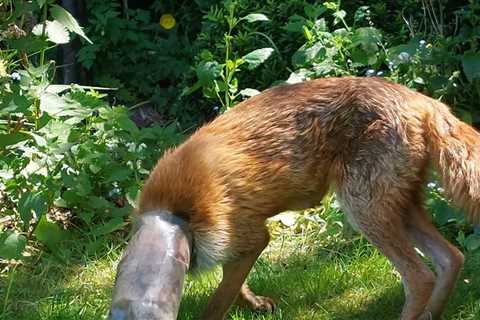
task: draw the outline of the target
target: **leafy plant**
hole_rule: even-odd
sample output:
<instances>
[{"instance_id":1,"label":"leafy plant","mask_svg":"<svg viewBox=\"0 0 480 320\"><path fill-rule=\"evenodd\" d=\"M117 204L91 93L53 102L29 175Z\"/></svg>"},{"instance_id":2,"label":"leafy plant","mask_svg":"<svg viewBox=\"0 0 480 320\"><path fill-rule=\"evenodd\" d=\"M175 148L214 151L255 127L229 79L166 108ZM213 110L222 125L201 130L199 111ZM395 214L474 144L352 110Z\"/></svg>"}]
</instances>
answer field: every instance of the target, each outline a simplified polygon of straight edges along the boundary
<instances>
[{"instance_id":1,"label":"leafy plant","mask_svg":"<svg viewBox=\"0 0 480 320\"><path fill-rule=\"evenodd\" d=\"M254 50L241 56L234 49L234 37L233 33L244 23L268 22L269 18L265 15L260 13L251 13L240 18L236 16L237 2L233 1L231 2L225 2L225 9L212 8L208 15L210 19L218 23L226 21L227 29L223 36L223 45L224 57L221 63L217 61L211 51L205 49L200 56L201 60L195 68L196 73L198 80L192 87L187 89L185 94L188 95L201 88L205 97L210 98L216 98L221 106L221 111L225 111L232 108L239 96L251 96L259 93L256 89L248 88L239 91L238 79L236 75L239 72L245 67L249 70L255 69L267 60L275 50L271 47L267 47ZM247 38L249 34L248 31L242 35Z\"/></svg>"},{"instance_id":2,"label":"leafy plant","mask_svg":"<svg viewBox=\"0 0 480 320\"><path fill-rule=\"evenodd\" d=\"M162 151L183 139L174 122L165 128L155 127L140 129L130 120L128 110L121 106L111 107L102 98L106 97L90 87L57 85L52 84L56 70L55 61L44 61L51 42L55 45L69 40L68 29L89 40L72 16L56 4L38 1L35 8L42 14L43 21L32 28L32 33L22 32L13 40L32 39L43 44L28 58L18 42L5 40L0 45L7 48L0 53L0 199L4 205L0 209L1 215L6 218L0 225L0 257L6 259L20 259L28 242L34 239L55 253L60 242L70 236L68 226L73 224L81 227L88 237L102 237L122 227L125 223L125 218L131 210L142 181ZM49 11L54 20L47 20ZM15 10L27 10L22 7L15 7ZM19 12L11 16L23 16Z\"/></svg>"}]
</instances>

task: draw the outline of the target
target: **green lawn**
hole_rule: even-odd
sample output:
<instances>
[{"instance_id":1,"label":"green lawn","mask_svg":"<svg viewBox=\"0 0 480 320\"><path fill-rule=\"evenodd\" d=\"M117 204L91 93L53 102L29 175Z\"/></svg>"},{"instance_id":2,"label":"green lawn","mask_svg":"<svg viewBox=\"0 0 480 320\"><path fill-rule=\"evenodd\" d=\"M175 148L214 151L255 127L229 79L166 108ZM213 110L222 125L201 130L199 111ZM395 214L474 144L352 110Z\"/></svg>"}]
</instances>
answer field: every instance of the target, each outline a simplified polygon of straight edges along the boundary
<instances>
[{"instance_id":1,"label":"green lawn","mask_svg":"<svg viewBox=\"0 0 480 320\"><path fill-rule=\"evenodd\" d=\"M387 260L364 240L357 237L345 240L340 237L332 237L315 229L295 231L290 229L275 233L275 238L257 263L248 281L255 292L275 298L279 309L272 315L255 314L238 308L231 309L229 319L370 319L396 319L401 311L403 292L399 278ZM25 264L0 274L0 319L103 319L108 309L115 269L121 253L121 245L105 245L110 242L85 243L72 241L59 259L47 254L33 255ZM480 252L466 254L466 264L455 293L447 309L445 319L480 319ZM189 279L186 284L179 319L196 319L204 306L220 275L217 270L198 279Z\"/></svg>"}]
</instances>

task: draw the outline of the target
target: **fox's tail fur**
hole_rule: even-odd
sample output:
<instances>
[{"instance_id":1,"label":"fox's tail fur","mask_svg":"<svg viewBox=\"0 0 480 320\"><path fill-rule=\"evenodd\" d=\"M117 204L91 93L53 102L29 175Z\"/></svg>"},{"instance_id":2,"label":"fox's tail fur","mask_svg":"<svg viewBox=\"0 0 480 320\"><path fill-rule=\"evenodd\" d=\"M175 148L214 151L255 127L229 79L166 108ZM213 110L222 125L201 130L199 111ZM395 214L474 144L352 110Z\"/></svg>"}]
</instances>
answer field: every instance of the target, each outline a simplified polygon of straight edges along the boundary
<instances>
[{"instance_id":1,"label":"fox's tail fur","mask_svg":"<svg viewBox=\"0 0 480 320\"><path fill-rule=\"evenodd\" d=\"M454 203L466 211L468 220L474 223L480 223L480 134L473 128L467 124L459 120L452 115L446 106L439 102L434 102L432 105L433 109L430 113L427 120L427 143L430 149L431 159L441 177L445 189L447 194Z\"/></svg>"}]
</instances>

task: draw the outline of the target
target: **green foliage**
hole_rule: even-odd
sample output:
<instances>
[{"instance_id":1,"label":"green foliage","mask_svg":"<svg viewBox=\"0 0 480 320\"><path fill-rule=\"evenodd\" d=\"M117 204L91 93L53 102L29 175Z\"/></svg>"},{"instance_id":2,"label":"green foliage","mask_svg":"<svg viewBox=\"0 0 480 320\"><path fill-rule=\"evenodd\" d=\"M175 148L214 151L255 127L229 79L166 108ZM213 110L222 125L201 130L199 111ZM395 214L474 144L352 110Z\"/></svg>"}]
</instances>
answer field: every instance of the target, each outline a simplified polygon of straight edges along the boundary
<instances>
[{"instance_id":1,"label":"green foliage","mask_svg":"<svg viewBox=\"0 0 480 320\"><path fill-rule=\"evenodd\" d=\"M163 150L181 141L175 122L163 128L155 127L140 129L130 120L128 110L120 106L111 107L102 98L106 96L89 87L57 85L52 84L56 69L54 61L45 62L45 51L50 47L47 41L29 59L24 55L23 48L6 40L1 42L0 69L0 199L3 205L0 209L0 216L9 218L10 223L6 227L0 223L0 258L20 259L28 241L36 240L55 253L58 243L68 238L69 232L56 216L73 216L67 223L81 228L88 236L103 237L125 225L125 219L132 209L141 184ZM20 32L19 38L44 39L57 44L69 40L67 29L87 39L79 25L67 11L50 2L38 2L38 8L30 5L29 9L38 9L43 15L43 21L33 28L31 33ZM48 7L54 20L47 20ZM33 10L22 14L33 14ZM54 25L48 30L49 22ZM14 10L25 10L20 7Z\"/></svg>"},{"instance_id":2,"label":"green foliage","mask_svg":"<svg viewBox=\"0 0 480 320\"><path fill-rule=\"evenodd\" d=\"M263 63L270 57L274 50L270 47L262 48L251 51L242 56L233 51L235 36L234 32L242 32L235 30L241 27L242 20L249 23L262 22L269 22L268 17L260 13L251 13L240 18L236 17L237 2L225 2L225 8L221 9L214 7L209 13L211 20L219 24L225 24L228 26L223 35L223 45L224 57L219 63L215 58L213 53L208 50L201 51L201 59L197 65L196 70L198 81L190 88L186 90L185 94L189 95L201 88L204 96L208 98L216 99L222 106L221 111L225 111L232 107L240 95L250 96L258 93L250 88L239 91L237 73L241 71L244 64L249 71L255 69ZM248 37L254 33L246 31L241 36Z\"/></svg>"},{"instance_id":3,"label":"green foliage","mask_svg":"<svg viewBox=\"0 0 480 320\"><path fill-rule=\"evenodd\" d=\"M37 240L51 250L70 234L54 215L73 216L72 223L90 236L101 238L123 226L143 180L164 149L183 140L177 126L194 127L216 114L227 110L242 100L280 83L293 83L320 77L356 75L361 76L382 76L447 102L463 120L478 126L480 122L480 55L478 37L480 4L476 1L441 1L421 2L425 10L420 10L417 1L403 0L393 7L387 2L358 1L346 2L314 2L303 0L276 1L206 0L189 2L155 1L147 8L129 8L117 1L87 1L87 25L83 30L72 16L54 0L0 2L0 197L4 204L0 212L15 219L0 231L0 252L5 257L19 257L28 241ZM129 118L129 110L121 106L110 106L95 88L75 85L67 86L53 84L58 70L56 62L48 61L58 44L68 43L75 35L83 42L77 58L88 72L94 84L114 88L109 94L122 103L136 107L147 103L154 106L170 126L139 129ZM469 226L435 188L428 190L429 206L438 225L469 251L479 247L480 231ZM327 216L314 218L335 226L344 226L339 210L328 210ZM297 223L308 226L313 221L308 214Z\"/></svg>"},{"instance_id":4,"label":"green foliage","mask_svg":"<svg viewBox=\"0 0 480 320\"><path fill-rule=\"evenodd\" d=\"M457 243L467 251L473 251L480 248L480 227L472 227L465 219L466 215L449 202L444 196L444 190L435 183L434 182L430 182L427 187L427 204L429 211L433 213L435 224L451 237L450 238L455 239Z\"/></svg>"}]
</instances>

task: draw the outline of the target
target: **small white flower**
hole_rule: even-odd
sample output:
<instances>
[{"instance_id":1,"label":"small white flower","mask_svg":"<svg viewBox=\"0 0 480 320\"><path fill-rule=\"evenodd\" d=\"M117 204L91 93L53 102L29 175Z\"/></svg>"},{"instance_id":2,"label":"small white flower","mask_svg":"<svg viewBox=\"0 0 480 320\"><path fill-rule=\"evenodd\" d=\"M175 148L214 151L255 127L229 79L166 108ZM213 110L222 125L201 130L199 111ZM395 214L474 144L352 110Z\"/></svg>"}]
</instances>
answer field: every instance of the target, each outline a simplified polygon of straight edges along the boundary
<instances>
[{"instance_id":1,"label":"small white flower","mask_svg":"<svg viewBox=\"0 0 480 320\"><path fill-rule=\"evenodd\" d=\"M21 75L17 72L13 72L10 76L12 80L16 81L20 81L21 77Z\"/></svg>"},{"instance_id":2,"label":"small white flower","mask_svg":"<svg viewBox=\"0 0 480 320\"><path fill-rule=\"evenodd\" d=\"M410 54L406 52L401 52L398 56L399 60L403 62L408 62L410 59Z\"/></svg>"},{"instance_id":3,"label":"small white flower","mask_svg":"<svg viewBox=\"0 0 480 320\"><path fill-rule=\"evenodd\" d=\"M441 193L444 193L445 189L444 191L444 188L439 187L438 189L437 187L437 191Z\"/></svg>"},{"instance_id":4,"label":"small white flower","mask_svg":"<svg viewBox=\"0 0 480 320\"><path fill-rule=\"evenodd\" d=\"M375 75L375 73L376 73L374 69L368 69L365 73L366 76L369 77Z\"/></svg>"},{"instance_id":5,"label":"small white flower","mask_svg":"<svg viewBox=\"0 0 480 320\"><path fill-rule=\"evenodd\" d=\"M420 40L419 43L420 47L424 47L426 45L426 41L424 40Z\"/></svg>"},{"instance_id":6,"label":"small white flower","mask_svg":"<svg viewBox=\"0 0 480 320\"><path fill-rule=\"evenodd\" d=\"M340 204L336 199L332 202L334 203L331 203L331 208L336 209L340 209Z\"/></svg>"},{"instance_id":7,"label":"small white flower","mask_svg":"<svg viewBox=\"0 0 480 320\"><path fill-rule=\"evenodd\" d=\"M384 75L384 71L378 71L376 75L380 77L382 77Z\"/></svg>"},{"instance_id":8,"label":"small white flower","mask_svg":"<svg viewBox=\"0 0 480 320\"><path fill-rule=\"evenodd\" d=\"M436 183L432 182L429 182L427 185L428 188L433 189L436 187Z\"/></svg>"}]
</instances>

